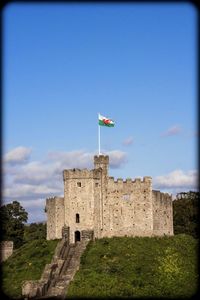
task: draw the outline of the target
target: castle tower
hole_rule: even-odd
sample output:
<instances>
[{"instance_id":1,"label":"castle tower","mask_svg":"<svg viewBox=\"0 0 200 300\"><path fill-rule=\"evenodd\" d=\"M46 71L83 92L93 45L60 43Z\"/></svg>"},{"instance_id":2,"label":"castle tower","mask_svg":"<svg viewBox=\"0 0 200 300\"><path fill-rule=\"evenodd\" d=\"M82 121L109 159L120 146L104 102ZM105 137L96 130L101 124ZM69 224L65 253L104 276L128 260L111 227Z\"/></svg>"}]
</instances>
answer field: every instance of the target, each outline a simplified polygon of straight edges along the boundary
<instances>
[{"instance_id":1,"label":"castle tower","mask_svg":"<svg viewBox=\"0 0 200 300\"><path fill-rule=\"evenodd\" d=\"M95 197L95 208L96 218L98 230L96 231L97 233L98 238L101 238L103 233L104 221L104 205L106 197L108 181L108 176L109 160L109 156L107 155L98 155L100 156L95 155L94 158L94 165L95 169L94 170L100 169L101 171L101 177L100 181L99 192L98 190L99 195L96 194Z\"/></svg>"},{"instance_id":2,"label":"castle tower","mask_svg":"<svg viewBox=\"0 0 200 300\"><path fill-rule=\"evenodd\" d=\"M124 180L119 178L115 181L113 177L109 177L109 155L94 155L94 169L90 170L84 169L68 169L63 171L64 189L64 197L55 197L46 200L47 224L47 239L55 239L64 236L72 243L85 239L99 238L117 236L134 236L173 235L173 226L172 197L159 191L152 191L152 177L144 176L142 181L139 177L134 180L130 179Z\"/></svg>"},{"instance_id":3,"label":"castle tower","mask_svg":"<svg viewBox=\"0 0 200 300\"><path fill-rule=\"evenodd\" d=\"M100 156L95 155L94 158L94 165L95 169L102 168L104 175L108 175L109 161L109 157L108 155L104 156L105 155L98 155Z\"/></svg>"}]
</instances>

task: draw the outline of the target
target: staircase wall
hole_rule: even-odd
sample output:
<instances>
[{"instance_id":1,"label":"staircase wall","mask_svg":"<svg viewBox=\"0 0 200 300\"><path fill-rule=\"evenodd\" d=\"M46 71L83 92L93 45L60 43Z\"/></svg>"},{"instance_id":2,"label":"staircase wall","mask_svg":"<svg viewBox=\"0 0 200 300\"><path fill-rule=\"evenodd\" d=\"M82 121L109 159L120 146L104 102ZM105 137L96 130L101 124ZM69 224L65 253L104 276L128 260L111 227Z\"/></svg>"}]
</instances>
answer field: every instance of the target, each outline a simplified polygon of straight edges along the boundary
<instances>
[{"instance_id":1,"label":"staircase wall","mask_svg":"<svg viewBox=\"0 0 200 300\"><path fill-rule=\"evenodd\" d=\"M68 244L64 238L58 244L56 248L55 253L52 259L51 263L46 265L40 280L35 280L25 281L22 286L22 296L26 299L34 298L35 299L58 296L65 296L69 284L73 279L76 272L79 268L80 262L80 258L86 247L89 241L88 240L84 240L75 244Z\"/></svg>"}]
</instances>

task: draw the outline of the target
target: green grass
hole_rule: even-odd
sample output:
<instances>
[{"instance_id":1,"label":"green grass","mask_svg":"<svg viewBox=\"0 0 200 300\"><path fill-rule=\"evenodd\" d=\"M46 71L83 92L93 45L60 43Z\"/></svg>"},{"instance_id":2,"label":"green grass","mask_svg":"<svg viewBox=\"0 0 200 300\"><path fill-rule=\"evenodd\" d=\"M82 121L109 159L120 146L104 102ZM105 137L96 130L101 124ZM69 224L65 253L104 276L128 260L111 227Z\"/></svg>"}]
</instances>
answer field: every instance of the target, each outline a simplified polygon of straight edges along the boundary
<instances>
[{"instance_id":1,"label":"green grass","mask_svg":"<svg viewBox=\"0 0 200 300\"><path fill-rule=\"evenodd\" d=\"M94 298L101 297L107 298L108 297L148 297L185 298L193 296L196 293L198 284L197 257L198 240L188 235L181 234L176 236L159 238L139 237L131 238L129 237L117 238L118 237L101 239L94 242L90 242L81 259L81 264L80 269L76 274L73 282L70 284L67 296L68 298L79 297L90 297Z\"/></svg>"},{"instance_id":2,"label":"green grass","mask_svg":"<svg viewBox=\"0 0 200 300\"><path fill-rule=\"evenodd\" d=\"M2 289L5 295L11 298L17 299L21 297L21 292L22 284L24 280L35 280L40 279L43 271L46 264L50 262L53 256L58 240L48 241L44 239L41 239L28 242L18 249L14 251L12 256L8 258L5 262L2 263Z\"/></svg>"}]
</instances>

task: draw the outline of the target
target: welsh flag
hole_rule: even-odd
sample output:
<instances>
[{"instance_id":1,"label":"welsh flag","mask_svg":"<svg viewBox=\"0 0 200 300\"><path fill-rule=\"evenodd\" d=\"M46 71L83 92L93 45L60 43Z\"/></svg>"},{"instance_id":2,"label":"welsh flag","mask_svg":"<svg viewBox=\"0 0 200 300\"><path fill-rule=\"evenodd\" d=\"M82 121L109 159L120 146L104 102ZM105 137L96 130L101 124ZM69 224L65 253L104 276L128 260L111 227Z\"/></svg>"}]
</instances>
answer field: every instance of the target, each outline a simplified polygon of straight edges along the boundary
<instances>
[{"instance_id":1,"label":"welsh flag","mask_svg":"<svg viewBox=\"0 0 200 300\"><path fill-rule=\"evenodd\" d=\"M114 121L99 114L99 125L101 126L114 127L115 124Z\"/></svg>"}]
</instances>

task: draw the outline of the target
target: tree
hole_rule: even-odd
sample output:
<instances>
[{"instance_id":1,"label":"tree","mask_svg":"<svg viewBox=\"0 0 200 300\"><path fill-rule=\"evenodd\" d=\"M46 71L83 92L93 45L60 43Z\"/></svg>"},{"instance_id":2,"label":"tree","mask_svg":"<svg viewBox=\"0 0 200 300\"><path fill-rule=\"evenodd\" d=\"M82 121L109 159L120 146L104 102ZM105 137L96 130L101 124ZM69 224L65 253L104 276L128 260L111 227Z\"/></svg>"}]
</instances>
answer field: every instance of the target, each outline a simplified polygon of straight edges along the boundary
<instances>
[{"instance_id":1,"label":"tree","mask_svg":"<svg viewBox=\"0 0 200 300\"><path fill-rule=\"evenodd\" d=\"M22 245L24 241L23 236L24 238L24 223L26 223L28 219L28 214L18 201L13 201L13 203L10 203L1 207L0 208L0 216L2 224L1 229L2 229L1 240L9 240L13 241L14 245L14 248L18 248Z\"/></svg>"},{"instance_id":2,"label":"tree","mask_svg":"<svg viewBox=\"0 0 200 300\"><path fill-rule=\"evenodd\" d=\"M198 238L198 218L199 218L198 214L199 196L199 192L196 192L190 191L186 193L180 193L176 195L176 199L173 202L173 210L174 230L174 234L178 234L183 233L192 235L194 238Z\"/></svg>"},{"instance_id":3,"label":"tree","mask_svg":"<svg viewBox=\"0 0 200 300\"><path fill-rule=\"evenodd\" d=\"M26 242L39 239L42 240L46 239L46 224L42 223L32 223L29 225L25 225L24 236L24 241Z\"/></svg>"}]
</instances>

